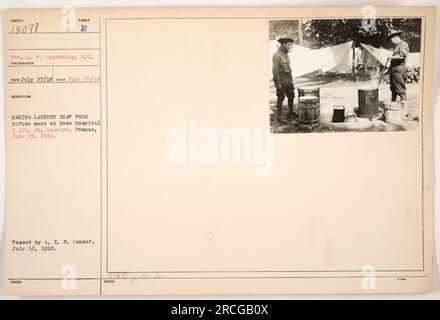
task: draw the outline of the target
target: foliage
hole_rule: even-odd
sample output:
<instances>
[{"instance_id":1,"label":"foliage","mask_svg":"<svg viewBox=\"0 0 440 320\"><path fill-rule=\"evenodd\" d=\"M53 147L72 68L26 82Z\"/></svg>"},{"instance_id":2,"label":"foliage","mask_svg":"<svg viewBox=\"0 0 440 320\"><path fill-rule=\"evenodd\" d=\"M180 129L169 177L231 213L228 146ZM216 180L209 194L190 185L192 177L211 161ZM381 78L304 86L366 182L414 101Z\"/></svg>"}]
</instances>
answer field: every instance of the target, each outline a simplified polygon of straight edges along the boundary
<instances>
[{"instance_id":1,"label":"foliage","mask_svg":"<svg viewBox=\"0 0 440 320\"><path fill-rule=\"evenodd\" d=\"M277 21L271 21L269 24L269 36L270 40L275 40L282 37L288 37L292 38L297 44L298 40L298 20L279 20Z\"/></svg>"},{"instance_id":2,"label":"foliage","mask_svg":"<svg viewBox=\"0 0 440 320\"><path fill-rule=\"evenodd\" d=\"M394 19L383 18L379 19L366 20L356 19L329 19L303 20L302 27L304 41L309 47L316 48L340 44L350 41L354 41L354 45L358 46L360 42L378 47L382 46L387 48L391 46L387 38L390 30L395 29L403 31L402 38L409 43L410 51L420 52L421 23L421 19L413 18L404 18ZM282 20L280 21L271 21L269 31L270 39L275 39L286 36L290 36L298 43L298 20Z\"/></svg>"}]
</instances>

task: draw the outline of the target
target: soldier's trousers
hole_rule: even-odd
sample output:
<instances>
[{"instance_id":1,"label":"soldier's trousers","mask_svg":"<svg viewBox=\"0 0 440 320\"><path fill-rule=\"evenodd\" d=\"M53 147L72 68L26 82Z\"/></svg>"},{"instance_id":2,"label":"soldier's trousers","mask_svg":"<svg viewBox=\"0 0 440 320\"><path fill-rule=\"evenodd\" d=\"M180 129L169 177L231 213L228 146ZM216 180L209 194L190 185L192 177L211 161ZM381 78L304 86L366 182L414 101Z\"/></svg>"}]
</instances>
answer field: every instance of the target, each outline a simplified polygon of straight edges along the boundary
<instances>
[{"instance_id":1,"label":"soldier's trousers","mask_svg":"<svg viewBox=\"0 0 440 320\"><path fill-rule=\"evenodd\" d=\"M390 88L392 96L392 101L396 101L398 96L400 97L402 101L407 99L406 92L407 71L405 66L396 66L391 69L390 74Z\"/></svg>"},{"instance_id":2,"label":"soldier's trousers","mask_svg":"<svg viewBox=\"0 0 440 320\"><path fill-rule=\"evenodd\" d=\"M288 101L289 115L293 115L293 109L295 93L293 84L292 84L285 86L280 87L282 88L277 88L277 106L278 118L282 117L281 116L282 110L282 104L284 100L285 97L287 97Z\"/></svg>"}]
</instances>

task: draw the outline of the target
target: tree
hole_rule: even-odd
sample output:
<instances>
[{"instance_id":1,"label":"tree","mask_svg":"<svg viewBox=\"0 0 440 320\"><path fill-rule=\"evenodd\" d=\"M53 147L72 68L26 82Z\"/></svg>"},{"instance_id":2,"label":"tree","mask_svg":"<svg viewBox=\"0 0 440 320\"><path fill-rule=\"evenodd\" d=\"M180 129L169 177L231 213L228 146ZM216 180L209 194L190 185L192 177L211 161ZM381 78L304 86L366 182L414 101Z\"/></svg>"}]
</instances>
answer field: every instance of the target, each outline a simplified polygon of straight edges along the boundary
<instances>
[{"instance_id":1,"label":"tree","mask_svg":"<svg viewBox=\"0 0 440 320\"><path fill-rule=\"evenodd\" d=\"M270 21L269 26L269 39L271 40L275 40L282 37L291 37L297 45L299 43L298 34L298 20L280 20L276 21Z\"/></svg>"},{"instance_id":2,"label":"tree","mask_svg":"<svg viewBox=\"0 0 440 320\"><path fill-rule=\"evenodd\" d=\"M397 29L403 31L403 38L409 43L410 51L420 52L421 19L414 18L384 19L381 18L367 21L359 19L327 19L303 20L302 25L302 30L304 42L309 44L310 48L317 48L345 43L352 40L357 47L361 43L369 44L378 47L382 46L386 47L390 47L387 37L391 29ZM298 20L282 20L280 21L271 21L270 26L270 36L271 40L276 39L281 36L289 35L298 43Z\"/></svg>"}]
</instances>

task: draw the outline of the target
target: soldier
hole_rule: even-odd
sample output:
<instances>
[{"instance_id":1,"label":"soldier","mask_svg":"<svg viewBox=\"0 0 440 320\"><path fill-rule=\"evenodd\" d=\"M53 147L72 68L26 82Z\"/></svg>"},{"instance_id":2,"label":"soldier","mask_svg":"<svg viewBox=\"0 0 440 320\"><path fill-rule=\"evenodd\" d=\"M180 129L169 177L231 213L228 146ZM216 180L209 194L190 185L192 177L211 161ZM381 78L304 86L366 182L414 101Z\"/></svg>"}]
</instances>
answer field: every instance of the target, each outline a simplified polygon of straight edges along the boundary
<instances>
[{"instance_id":1,"label":"soldier","mask_svg":"<svg viewBox=\"0 0 440 320\"><path fill-rule=\"evenodd\" d=\"M404 41L400 38L401 32L402 31L392 30L389 34L387 39L391 40L394 46L393 54L390 58L389 64L390 70L390 88L392 95L392 101L396 101L398 95L401 101L407 100L406 91L407 72L406 65L407 57L409 52L409 48L408 43Z\"/></svg>"},{"instance_id":2,"label":"soldier","mask_svg":"<svg viewBox=\"0 0 440 320\"><path fill-rule=\"evenodd\" d=\"M291 38L281 38L277 40L280 44L280 47L277 51L273 56L273 80L276 87L277 103L277 118L278 122L281 122L282 108L282 104L286 95L288 99L288 109L289 107L288 118L290 119L294 118L293 107L295 93L294 92L294 87L292 74L292 70L290 65L290 61L288 53L292 49L293 41Z\"/></svg>"}]
</instances>

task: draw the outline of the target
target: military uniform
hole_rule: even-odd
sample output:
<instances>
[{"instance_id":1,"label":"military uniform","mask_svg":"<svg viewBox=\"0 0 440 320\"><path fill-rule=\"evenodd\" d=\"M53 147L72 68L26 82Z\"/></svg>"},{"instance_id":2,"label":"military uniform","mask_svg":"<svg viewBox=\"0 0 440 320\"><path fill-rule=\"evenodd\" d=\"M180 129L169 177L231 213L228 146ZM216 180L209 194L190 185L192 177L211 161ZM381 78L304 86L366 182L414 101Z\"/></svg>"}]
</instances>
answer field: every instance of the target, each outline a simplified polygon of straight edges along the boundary
<instances>
[{"instance_id":1,"label":"military uniform","mask_svg":"<svg viewBox=\"0 0 440 320\"><path fill-rule=\"evenodd\" d=\"M282 111L282 104L284 100L285 96L287 96L288 100L289 116L293 116L293 105L295 93L294 92L294 86L292 74L292 70L290 64L290 59L287 53L280 49L273 55L273 80L276 87L278 120L280 119Z\"/></svg>"},{"instance_id":2,"label":"military uniform","mask_svg":"<svg viewBox=\"0 0 440 320\"><path fill-rule=\"evenodd\" d=\"M392 95L392 101L396 101L398 95L402 101L407 99L406 92L407 70L406 65L407 57L409 52L409 48L408 43L402 40L401 42L396 45L393 51L393 56L400 56L402 59L391 60L390 65L390 88Z\"/></svg>"}]
</instances>

